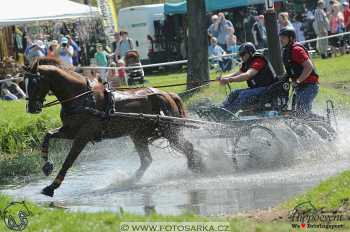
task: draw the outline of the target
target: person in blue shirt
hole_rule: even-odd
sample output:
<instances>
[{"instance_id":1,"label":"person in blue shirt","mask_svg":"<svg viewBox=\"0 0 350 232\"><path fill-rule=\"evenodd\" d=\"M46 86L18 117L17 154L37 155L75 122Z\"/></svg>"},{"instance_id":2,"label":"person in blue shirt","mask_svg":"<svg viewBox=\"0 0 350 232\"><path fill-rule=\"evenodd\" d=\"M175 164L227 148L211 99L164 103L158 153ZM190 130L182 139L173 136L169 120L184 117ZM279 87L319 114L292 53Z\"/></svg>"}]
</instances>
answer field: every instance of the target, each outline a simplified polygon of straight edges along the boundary
<instances>
[{"instance_id":1,"label":"person in blue shirt","mask_svg":"<svg viewBox=\"0 0 350 232\"><path fill-rule=\"evenodd\" d=\"M36 40L33 44L26 49L25 56L30 65L32 65L35 61L37 58L46 56L47 52L46 51L46 47L42 40Z\"/></svg>"},{"instance_id":2,"label":"person in blue shirt","mask_svg":"<svg viewBox=\"0 0 350 232\"><path fill-rule=\"evenodd\" d=\"M218 42L216 38L212 36L211 40L211 44L208 48L208 54L210 59L211 57L211 61L215 63L218 63L222 71L227 71L230 69L228 68L232 66L232 60L229 58L223 58L222 56L226 54L226 53L222 47L218 45Z\"/></svg>"},{"instance_id":3,"label":"person in blue shirt","mask_svg":"<svg viewBox=\"0 0 350 232\"><path fill-rule=\"evenodd\" d=\"M81 49L79 46L73 39L70 35L67 35L66 37L68 40L68 44L73 47L74 53L72 58L73 60L73 65L76 66L79 64L80 55Z\"/></svg>"}]
</instances>

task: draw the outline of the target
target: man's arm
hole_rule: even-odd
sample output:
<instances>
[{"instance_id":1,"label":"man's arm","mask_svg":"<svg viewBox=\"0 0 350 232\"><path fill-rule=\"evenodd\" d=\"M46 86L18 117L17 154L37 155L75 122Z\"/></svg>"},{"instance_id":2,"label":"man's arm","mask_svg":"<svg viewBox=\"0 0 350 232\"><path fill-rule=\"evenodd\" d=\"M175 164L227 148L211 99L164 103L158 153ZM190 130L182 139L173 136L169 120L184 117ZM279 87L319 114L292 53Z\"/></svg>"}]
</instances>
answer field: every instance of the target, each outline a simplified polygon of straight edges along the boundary
<instances>
[{"instance_id":1,"label":"man's arm","mask_svg":"<svg viewBox=\"0 0 350 232\"><path fill-rule=\"evenodd\" d=\"M239 71L236 73L230 76L226 77L220 79L220 83L224 85L233 82L241 82L250 80L253 76L254 76L259 72L255 69L251 68L246 72L242 73L243 72Z\"/></svg>"},{"instance_id":2,"label":"man's arm","mask_svg":"<svg viewBox=\"0 0 350 232\"><path fill-rule=\"evenodd\" d=\"M313 65L310 59L306 60L302 65L303 67L303 71L299 78L295 81L298 83L301 83L302 82L308 78L312 72L313 69Z\"/></svg>"}]
</instances>

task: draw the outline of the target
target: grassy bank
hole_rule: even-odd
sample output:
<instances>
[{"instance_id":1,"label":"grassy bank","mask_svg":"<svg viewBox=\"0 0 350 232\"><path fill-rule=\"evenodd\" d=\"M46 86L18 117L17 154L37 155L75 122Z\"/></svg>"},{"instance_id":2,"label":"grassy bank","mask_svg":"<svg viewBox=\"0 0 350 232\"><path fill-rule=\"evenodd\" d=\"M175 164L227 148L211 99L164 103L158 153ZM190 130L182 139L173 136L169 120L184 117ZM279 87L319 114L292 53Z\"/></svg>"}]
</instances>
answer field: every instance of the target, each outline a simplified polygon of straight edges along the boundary
<instances>
[{"instance_id":1,"label":"grassy bank","mask_svg":"<svg viewBox=\"0 0 350 232\"><path fill-rule=\"evenodd\" d=\"M25 112L25 101L14 101L10 102L6 101L0 101L0 111L1 115L0 120L0 183L12 177L27 175L35 173L39 170L39 157L37 151L45 131L60 126L59 115L59 107L55 107L45 111L39 115L30 115Z\"/></svg>"}]
</instances>

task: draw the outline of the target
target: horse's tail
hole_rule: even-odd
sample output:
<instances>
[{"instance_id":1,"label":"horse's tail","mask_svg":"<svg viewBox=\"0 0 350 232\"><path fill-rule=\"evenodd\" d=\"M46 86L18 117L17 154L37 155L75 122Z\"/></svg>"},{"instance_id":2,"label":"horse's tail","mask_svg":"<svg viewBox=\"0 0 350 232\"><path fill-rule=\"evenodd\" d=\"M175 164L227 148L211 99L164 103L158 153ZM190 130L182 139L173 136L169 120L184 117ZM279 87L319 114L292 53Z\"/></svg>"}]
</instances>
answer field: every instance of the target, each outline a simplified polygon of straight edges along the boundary
<instances>
[{"instance_id":1,"label":"horse's tail","mask_svg":"<svg viewBox=\"0 0 350 232\"><path fill-rule=\"evenodd\" d=\"M177 106L178 110L180 114L179 116L183 118L186 118L187 117L187 113L185 109L184 105L181 99L177 94L173 93L168 93L172 99L173 99Z\"/></svg>"}]
</instances>

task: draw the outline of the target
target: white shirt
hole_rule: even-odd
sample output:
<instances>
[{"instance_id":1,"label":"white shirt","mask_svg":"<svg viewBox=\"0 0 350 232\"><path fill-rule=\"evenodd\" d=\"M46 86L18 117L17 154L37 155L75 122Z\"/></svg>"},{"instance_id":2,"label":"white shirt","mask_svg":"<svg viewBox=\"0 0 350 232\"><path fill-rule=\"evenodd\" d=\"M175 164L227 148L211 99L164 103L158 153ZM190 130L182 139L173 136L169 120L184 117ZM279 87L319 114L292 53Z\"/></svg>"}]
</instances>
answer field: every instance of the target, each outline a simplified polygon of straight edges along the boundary
<instances>
[{"instance_id":1,"label":"white shirt","mask_svg":"<svg viewBox=\"0 0 350 232\"><path fill-rule=\"evenodd\" d=\"M60 55L60 60L65 64L69 65L73 65L73 61L72 56L71 56L65 52L64 52L63 48L61 48ZM72 46L69 46L68 49L69 53L72 54L74 53L74 50Z\"/></svg>"}]
</instances>

